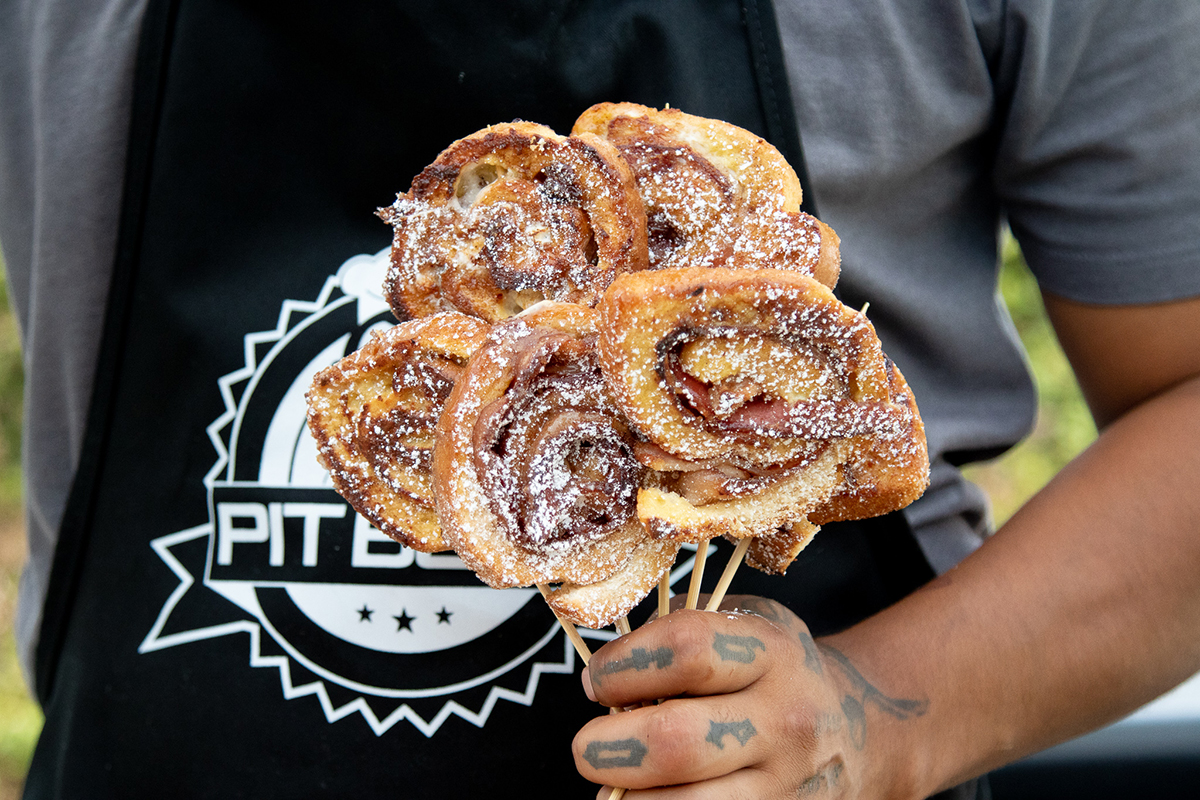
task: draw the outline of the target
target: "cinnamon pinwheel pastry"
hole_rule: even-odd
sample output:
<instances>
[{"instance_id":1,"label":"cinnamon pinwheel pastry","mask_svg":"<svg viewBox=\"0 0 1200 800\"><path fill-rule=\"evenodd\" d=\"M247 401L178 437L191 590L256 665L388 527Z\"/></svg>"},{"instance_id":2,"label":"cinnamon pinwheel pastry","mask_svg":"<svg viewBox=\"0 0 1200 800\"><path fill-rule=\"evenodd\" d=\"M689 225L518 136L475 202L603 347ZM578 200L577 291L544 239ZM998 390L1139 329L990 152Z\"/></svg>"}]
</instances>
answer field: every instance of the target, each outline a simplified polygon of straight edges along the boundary
<instances>
[{"instance_id":1,"label":"cinnamon pinwheel pastry","mask_svg":"<svg viewBox=\"0 0 1200 800\"><path fill-rule=\"evenodd\" d=\"M598 307L602 320L598 348L601 367L618 406L645 441L636 449L639 461L653 472L638 497L638 515L657 537L696 541L714 536L808 536L804 530L776 533L797 520L821 522L875 515L906 505L922 493L929 477L924 432L910 389L884 352L866 315L846 308L818 281L792 271L689 268L638 273L615 280Z\"/></svg>"},{"instance_id":2,"label":"cinnamon pinwheel pastry","mask_svg":"<svg viewBox=\"0 0 1200 800\"><path fill-rule=\"evenodd\" d=\"M651 267L656 269L695 266L790 269L811 275L832 289L840 273L839 239L832 229L799 209L803 193L795 172L776 148L748 131L725 122L690 115L674 109L657 110L631 103L601 103L582 113L572 129L575 134L592 133L611 141L631 168L646 206Z\"/></svg>"},{"instance_id":3,"label":"cinnamon pinwheel pastry","mask_svg":"<svg viewBox=\"0 0 1200 800\"><path fill-rule=\"evenodd\" d=\"M365 346L317 374L307 395L309 428L318 444L318 459L329 472L335 487L355 510L383 532L410 548L429 553L449 549L441 534L434 503L431 467L435 428L446 399L471 354L482 344L488 327L476 319L452 311L404 323L375 335Z\"/></svg>"},{"instance_id":4,"label":"cinnamon pinwheel pastry","mask_svg":"<svg viewBox=\"0 0 1200 800\"><path fill-rule=\"evenodd\" d=\"M647 267L646 217L630 171L611 144L593 135L562 137L547 127L525 121L489 127L453 143L413 180L410 190L378 214L395 228L385 294L395 314L403 320L451 308L491 322L509 318L544 298L593 306L615 275Z\"/></svg>"},{"instance_id":5,"label":"cinnamon pinwheel pastry","mask_svg":"<svg viewBox=\"0 0 1200 800\"><path fill-rule=\"evenodd\" d=\"M611 399L596 362L594 346L599 316L584 306L547 302L494 327L451 393L439 425L433 467L438 510L447 539L461 559L494 588L553 583L563 584L547 595L550 605L564 618L591 627L603 627L630 611L672 565L679 544L651 539L635 514L637 493L646 472L633 455L634 436Z\"/></svg>"}]
</instances>

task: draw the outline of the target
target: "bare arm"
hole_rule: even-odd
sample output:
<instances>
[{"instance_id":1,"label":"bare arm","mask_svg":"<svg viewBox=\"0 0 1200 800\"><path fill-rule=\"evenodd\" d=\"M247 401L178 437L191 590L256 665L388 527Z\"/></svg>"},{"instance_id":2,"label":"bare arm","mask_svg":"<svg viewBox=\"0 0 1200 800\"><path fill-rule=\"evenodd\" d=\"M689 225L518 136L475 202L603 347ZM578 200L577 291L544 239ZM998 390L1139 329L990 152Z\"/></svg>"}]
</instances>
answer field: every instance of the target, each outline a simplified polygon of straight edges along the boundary
<instances>
[{"instance_id":1,"label":"bare arm","mask_svg":"<svg viewBox=\"0 0 1200 800\"><path fill-rule=\"evenodd\" d=\"M1200 670L1200 412L1200 300L1151 307L1099 308L1047 298L1049 312L1102 430L1099 438L963 565L906 601L834 639L867 673L930 695L930 711L891 739L903 758L922 755L913 765L918 776L936 776L934 785L915 780L921 791L931 791L1118 718Z\"/></svg>"},{"instance_id":2,"label":"bare arm","mask_svg":"<svg viewBox=\"0 0 1200 800\"><path fill-rule=\"evenodd\" d=\"M1200 368L1200 299L1153 307L1099 308L1048 298L1049 311L1102 428L1101 437L968 560L921 591L844 633L823 640L815 663L795 622L692 615L653 625L603 649L593 663L592 691L605 703L684 693L704 696L598 720L576 738L577 759L586 777L645 786L692 782L688 789L656 790L643 796L732 797L736 786L754 787L744 796L919 797L1117 718L1200 670ZM581 757L590 741L658 741L640 768L597 769ZM633 645L678 651L674 666L596 681L595 671ZM707 724L749 724L769 735L708 754L701 734ZM764 645L750 649L751 663L722 660L717 636L750 636Z\"/></svg>"}]
</instances>

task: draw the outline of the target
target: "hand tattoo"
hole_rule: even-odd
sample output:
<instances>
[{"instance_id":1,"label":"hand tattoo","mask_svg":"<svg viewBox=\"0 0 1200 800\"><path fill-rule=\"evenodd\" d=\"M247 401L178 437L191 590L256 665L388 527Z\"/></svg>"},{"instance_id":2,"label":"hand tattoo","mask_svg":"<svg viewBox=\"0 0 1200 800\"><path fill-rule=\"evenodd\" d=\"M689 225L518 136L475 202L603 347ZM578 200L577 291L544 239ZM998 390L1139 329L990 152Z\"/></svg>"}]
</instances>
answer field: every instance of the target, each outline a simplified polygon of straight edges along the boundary
<instances>
[{"instance_id":1,"label":"hand tattoo","mask_svg":"<svg viewBox=\"0 0 1200 800\"><path fill-rule=\"evenodd\" d=\"M885 694L868 681L852 663L847 656L829 645L821 644L819 649L841 669L851 684L851 692L846 694L841 701L842 710L847 722L851 740L856 749L862 750L865 745L866 733L866 719L865 706L870 703L896 719L905 720L923 715L928 710L929 700L893 698Z\"/></svg>"},{"instance_id":2,"label":"hand tattoo","mask_svg":"<svg viewBox=\"0 0 1200 800\"><path fill-rule=\"evenodd\" d=\"M752 736L757 735L757 731L748 718L740 722L727 723L710 720L710 730L705 740L715 745L720 749L724 749L724 739L725 735L731 735L744 747Z\"/></svg>"},{"instance_id":3,"label":"hand tattoo","mask_svg":"<svg viewBox=\"0 0 1200 800\"><path fill-rule=\"evenodd\" d=\"M640 767L644 758L648 752L647 745L635 738L609 741L590 741L582 757L595 769L602 769L616 767Z\"/></svg>"},{"instance_id":4,"label":"hand tattoo","mask_svg":"<svg viewBox=\"0 0 1200 800\"><path fill-rule=\"evenodd\" d=\"M819 794L824 790L834 788L839 784L841 775L844 770L844 765L840 758L836 758L824 766L817 774L811 777L799 786L796 796L803 797L809 797Z\"/></svg>"},{"instance_id":5,"label":"hand tattoo","mask_svg":"<svg viewBox=\"0 0 1200 800\"><path fill-rule=\"evenodd\" d=\"M723 661L735 661L743 663L752 663L756 657L755 650L766 650L765 644L759 639L751 636L737 636L715 633L713 648Z\"/></svg>"},{"instance_id":6,"label":"hand tattoo","mask_svg":"<svg viewBox=\"0 0 1200 800\"><path fill-rule=\"evenodd\" d=\"M844 719L843 715L831 712L825 712L820 715L816 722L816 736L821 737L832 734L836 734L842 730Z\"/></svg>"},{"instance_id":7,"label":"hand tattoo","mask_svg":"<svg viewBox=\"0 0 1200 800\"><path fill-rule=\"evenodd\" d=\"M596 684L600 684L604 676L615 674L629 670L642 671L653 666L658 669L664 669L673 663L674 651L666 647L661 647L653 650L648 650L641 648L633 648L628 657L610 661L593 668L591 672L592 677Z\"/></svg>"},{"instance_id":8,"label":"hand tattoo","mask_svg":"<svg viewBox=\"0 0 1200 800\"><path fill-rule=\"evenodd\" d=\"M823 667L818 647L810 634L802 630L799 636L800 641L805 651L805 666L811 671L819 676L823 675Z\"/></svg>"}]
</instances>

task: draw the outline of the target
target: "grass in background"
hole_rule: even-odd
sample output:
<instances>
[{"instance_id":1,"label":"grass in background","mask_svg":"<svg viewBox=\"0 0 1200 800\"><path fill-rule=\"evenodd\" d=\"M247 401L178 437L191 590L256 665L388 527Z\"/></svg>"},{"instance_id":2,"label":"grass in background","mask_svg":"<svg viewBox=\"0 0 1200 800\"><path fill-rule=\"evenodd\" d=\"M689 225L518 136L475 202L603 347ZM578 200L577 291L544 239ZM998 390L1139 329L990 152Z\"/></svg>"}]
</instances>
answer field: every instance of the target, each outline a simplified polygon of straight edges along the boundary
<instances>
[{"instance_id":1,"label":"grass in background","mask_svg":"<svg viewBox=\"0 0 1200 800\"><path fill-rule=\"evenodd\" d=\"M1038 291L1011 236L1005 241L1000 287L1029 355L1041 397L1036 429L1024 442L994 462L967 468L968 475L992 495L997 525L1007 519L1027 498L1042 487L1065 462L1085 447L1096 433L1069 368L1046 319ZM30 699L18 669L11 627L24 544L20 507L20 475L19 460L22 375L15 321L9 309L6 286L0 269L0 800L12 800L18 797L42 720L39 709Z\"/></svg>"},{"instance_id":2,"label":"grass in background","mask_svg":"<svg viewBox=\"0 0 1200 800\"><path fill-rule=\"evenodd\" d=\"M1025 440L996 460L965 467L966 476L984 488L992 499L995 524L1001 525L1031 496L1043 487L1059 469L1095 439L1096 429L1067 360L1058 343L1046 315L1037 286L1014 239L1006 234L1003 245L1000 290L1026 350L1039 394L1039 406L1034 430Z\"/></svg>"}]
</instances>

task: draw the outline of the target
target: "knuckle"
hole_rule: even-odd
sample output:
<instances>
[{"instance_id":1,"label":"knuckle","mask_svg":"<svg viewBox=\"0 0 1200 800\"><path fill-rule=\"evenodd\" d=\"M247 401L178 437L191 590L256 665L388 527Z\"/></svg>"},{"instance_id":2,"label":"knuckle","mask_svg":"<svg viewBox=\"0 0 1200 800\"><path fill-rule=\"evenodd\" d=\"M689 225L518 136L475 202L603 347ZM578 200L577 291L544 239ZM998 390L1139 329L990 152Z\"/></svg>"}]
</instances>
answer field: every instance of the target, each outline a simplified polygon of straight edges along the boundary
<instances>
[{"instance_id":1,"label":"knuckle","mask_svg":"<svg viewBox=\"0 0 1200 800\"><path fill-rule=\"evenodd\" d=\"M708 628L699 624L691 624L687 621L682 624L671 625L667 633L667 646L672 649L680 677L688 684L697 680L705 680L712 676L713 670L711 655L711 641L712 635Z\"/></svg>"},{"instance_id":2,"label":"knuckle","mask_svg":"<svg viewBox=\"0 0 1200 800\"><path fill-rule=\"evenodd\" d=\"M699 764L699 754L695 745L696 738L693 719L683 709L681 704L669 702L658 707L656 712L647 723L646 732L648 750L656 767L666 775L690 774Z\"/></svg>"},{"instance_id":3,"label":"knuckle","mask_svg":"<svg viewBox=\"0 0 1200 800\"><path fill-rule=\"evenodd\" d=\"M821 727L820 716L812 708L805 706L794 706L783 709L778 719L781 735L785 741L790 742L796 753L805 753L815 751L821 736Z\"/></svg>"}]
</instances>

